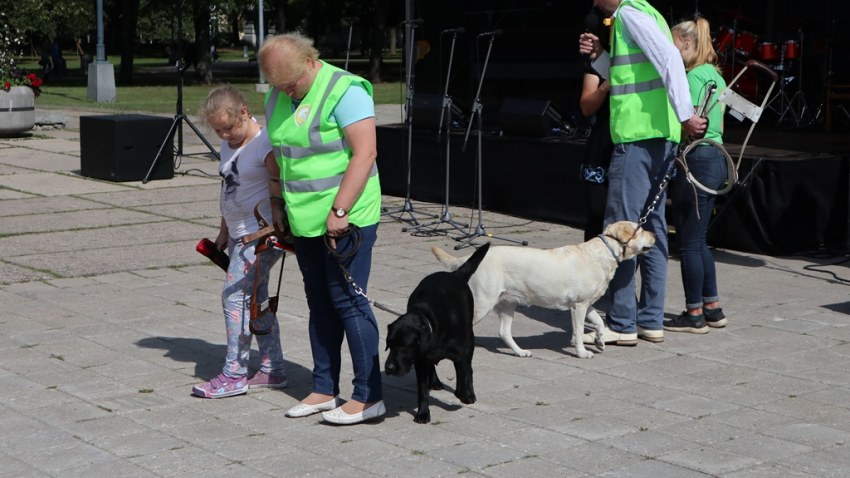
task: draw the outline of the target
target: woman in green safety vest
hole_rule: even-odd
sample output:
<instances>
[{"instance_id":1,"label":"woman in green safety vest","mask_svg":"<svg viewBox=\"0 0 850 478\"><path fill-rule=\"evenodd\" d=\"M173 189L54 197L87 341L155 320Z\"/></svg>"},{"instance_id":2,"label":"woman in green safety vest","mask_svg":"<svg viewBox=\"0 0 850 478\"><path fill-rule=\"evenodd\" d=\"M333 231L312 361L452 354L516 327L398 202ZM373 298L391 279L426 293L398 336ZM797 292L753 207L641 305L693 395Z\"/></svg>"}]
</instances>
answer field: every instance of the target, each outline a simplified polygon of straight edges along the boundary
<instances>
[{"instance_id":1,"label":"woman in green safety vest","mask_svg":"<svg viewBox=\"0 0 850 478\"><path fill-rule=\"evenodd\" d=\"M296 256L303 278L309 310L309 334L313 359L312 393L285 413L290 417L301 417L321 412L325 421L337 424L355 424L385 415L378 348L379 335L377 322L365 296L357 294L342 272L340 264L348 271L353 282L365 291L368 285L372 252L380 219L381 195L376 161L376 133L372 87L368 81L321 61L312 40L299 34L292 33L267 38L257 55L264 78L272 87L265 97L267 129L281 173L282 197L272 197L273 219L277 228L283 228L285 214L295 239ZM353 392L349 401L339 399L342 339L347 339L354 371ZM357 226L355 234L348 234L351 226Z\"/></svg>"}]
</instances>

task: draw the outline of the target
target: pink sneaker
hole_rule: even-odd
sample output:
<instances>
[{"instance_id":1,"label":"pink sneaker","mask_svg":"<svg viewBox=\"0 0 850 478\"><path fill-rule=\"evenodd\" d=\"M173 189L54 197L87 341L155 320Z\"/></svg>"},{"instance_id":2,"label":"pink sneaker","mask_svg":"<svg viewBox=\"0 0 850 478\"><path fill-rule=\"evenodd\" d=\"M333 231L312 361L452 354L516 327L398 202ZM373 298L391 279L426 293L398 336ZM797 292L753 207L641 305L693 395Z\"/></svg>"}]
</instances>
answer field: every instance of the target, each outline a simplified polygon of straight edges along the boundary
<instances>
[{"instance_id":1,"label":"pink sneaker","mask_svg":"<svg viewBox=\"0 0 850 478\"><path fill-rule=\"evenodd\" d=\"M257 371L248 378L248 385L250 389L259 388L285 388L288 384L286 375L271 375L261 371Z\"/></svg>"},{"instance_id":2,"label":"pink sneaker","mask_svg":"<svg viewBox=\"0 0 850 478\"><path fill-rule=\"evenodd\" d=\"M222 373L212 379L210 382L194 386L192 390L192 394L205 398L221 398L244 394L248 391L249 387L247 378L243 376L239 378L232 378L228 377Z\"/></svg>"}]
</instances>

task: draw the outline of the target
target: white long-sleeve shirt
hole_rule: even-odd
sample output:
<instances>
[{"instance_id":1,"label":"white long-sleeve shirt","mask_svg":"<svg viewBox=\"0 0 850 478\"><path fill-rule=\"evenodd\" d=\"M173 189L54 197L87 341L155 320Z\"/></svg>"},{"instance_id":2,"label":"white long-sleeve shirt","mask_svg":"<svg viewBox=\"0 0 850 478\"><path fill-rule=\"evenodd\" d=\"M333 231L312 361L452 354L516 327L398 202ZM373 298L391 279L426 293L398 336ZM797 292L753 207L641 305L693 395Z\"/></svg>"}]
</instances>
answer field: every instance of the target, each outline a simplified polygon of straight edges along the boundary
<instances>
[{"instance_id":1,"label":"white long-sleeve shirt","mask_svg":"<svg viewBox=\"0 0 850 478\"><path fill-rule=\"evenodd\" d=\"M679 122L686 122L694 113L694 106L691 100L688 83L683 61L679 51L676 47L658 27L656 20L647 14L627 5L623 5L614 12L613 17L622 23L623 38L625 42L638 45L658 72L666 89L668 97ZM605 51L592 63L595 70L605 72L605 76L610 77L610 55Z\"/></svg>"}]
</instances>

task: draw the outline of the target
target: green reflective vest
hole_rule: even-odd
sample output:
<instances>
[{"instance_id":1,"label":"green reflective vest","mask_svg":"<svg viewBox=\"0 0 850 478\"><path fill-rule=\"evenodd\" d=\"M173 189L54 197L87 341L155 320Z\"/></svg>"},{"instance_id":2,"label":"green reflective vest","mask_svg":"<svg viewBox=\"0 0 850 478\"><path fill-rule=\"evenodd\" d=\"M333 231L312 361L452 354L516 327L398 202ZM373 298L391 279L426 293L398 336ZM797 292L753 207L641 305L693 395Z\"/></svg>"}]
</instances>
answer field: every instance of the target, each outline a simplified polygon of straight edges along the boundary
<instances>
[{"instance_id":1,"label":"green reflective vest","mask_svg":"<svg viewBox=\"0 0 850 478\"><path fill-rule=\"evenodd\" d=\"M681 135L681 126L670 104L666 89L658 72L641 49L635 44L625 42L622 22L615 20L612 35L610 78L610 105L611 109L610 126L613 143L619 144L655 138L665 138L672 142L678 143ZM621 7L630 6L649 15L655 19L659 27L672 42L672 36L665 20L658 12L644 0L622 0Z\"/></svg>"},{"instance_id":2,"label":"green reflective vest","mask_svg":"<svg viewBox=\"0 0 850 478\"><path fill-rule=\"evenodd\" d=\"M317 237L326 234L326 221L345 172L353 153L341 129L333 119L332 114L340 99L352 84L361 84L372 96L372 86L368 81L324 62L310 90L293 112L293 100L272 87L266 95L265 102L268 133L280 171L283 194L291 229L294 235L300 237ZM350 223L362 227L379 223L381 194L377 165L374 165L363 191L348 212Z\"/></svg>"}]
</instances>

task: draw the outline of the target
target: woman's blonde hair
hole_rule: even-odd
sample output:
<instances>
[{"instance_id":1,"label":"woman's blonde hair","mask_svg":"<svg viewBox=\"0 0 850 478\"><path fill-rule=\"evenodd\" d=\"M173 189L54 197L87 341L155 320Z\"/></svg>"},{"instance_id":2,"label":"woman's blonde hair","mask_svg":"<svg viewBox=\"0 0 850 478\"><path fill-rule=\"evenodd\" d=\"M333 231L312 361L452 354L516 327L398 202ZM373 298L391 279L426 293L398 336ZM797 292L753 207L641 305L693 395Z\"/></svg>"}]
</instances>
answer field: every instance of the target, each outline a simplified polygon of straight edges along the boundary
<instances>
[{"instance_id":1,"label":"woman's blonde hair","mask_svg":"<svg viewBox=\"0 0 850 478\"><path fill-rule=\"evenodd\" d=\"M291 82L303 74L306 68L306 59L310 58L315 61L319 56L319 52L314 46L313 40L297 32L272 36L265 40L258 53L258 59L259 65L267 81L274 86L280 86Z\"/></svg>"},{"instance_id":2,"label":"woman's blonde hair","mask_svg":"<svg viewBox=\"0 0 850 478\"><path fill-rule=\"evenodd\" d=\"M241 93L235 87L228 85L217 87L210 91L208 95L200 107L199 116L205 120L211 117L225 112L229 118L237 118L241 113L242 107L247 105Z\"/></svg>"},{"instance_id":3,"label":"woman's blonde hair","mask_svg":"<svg viewBox=\"0 0 850 478\"><path fill-rule=\"evenodd\" d=\"M712 43L709 23L704 17L698 17L694 20L688 21L683 21L671 28L671 32L684 40L689 40L693 43L695 52L693 56L685 61L685 66L687 71L703 64L712 64L719 72L720 69L717 63L718 57Z\"/></svg>"}]
</instances>

